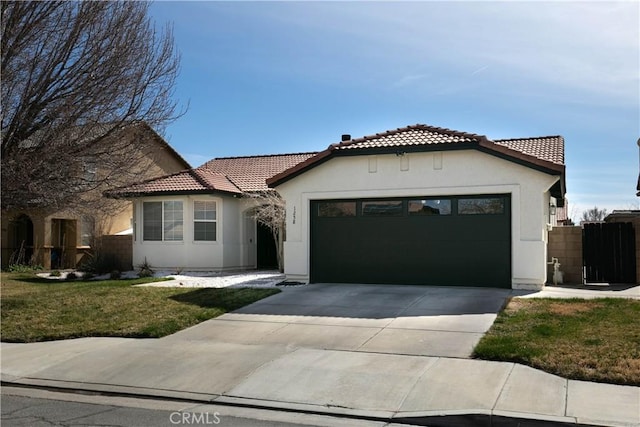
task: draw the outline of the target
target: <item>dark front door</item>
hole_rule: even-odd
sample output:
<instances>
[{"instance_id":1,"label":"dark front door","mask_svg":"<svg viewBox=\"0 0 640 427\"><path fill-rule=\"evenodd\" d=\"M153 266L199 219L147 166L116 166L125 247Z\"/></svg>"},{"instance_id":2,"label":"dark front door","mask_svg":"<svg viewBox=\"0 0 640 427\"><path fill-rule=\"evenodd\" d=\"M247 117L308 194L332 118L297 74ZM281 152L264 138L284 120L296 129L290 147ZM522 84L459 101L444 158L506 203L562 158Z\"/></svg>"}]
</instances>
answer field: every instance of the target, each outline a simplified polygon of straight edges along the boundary
<instances>
[{"instance_id":1,"label":"dark front door","mask_svg":"<svg viewBox=\"0 0 640 427\"><path fill-rule=\"evenodd\" d=\"M276 244L272 233L268 227L258 222L257 225L257 269L278 269L277 252Z\"/></svg>"},{"instance_id":2,"label":"dark front door","mask_svg":"<svg viewBox=\"0 0 640 427\"><path fill-rule=\"evenodd\" d=\"M311 201L311 282L374 283L511 287L511 244L510 195L490 195L489 196L419 197L396 199L372 199Z\"/></svg>"}]
</instances>

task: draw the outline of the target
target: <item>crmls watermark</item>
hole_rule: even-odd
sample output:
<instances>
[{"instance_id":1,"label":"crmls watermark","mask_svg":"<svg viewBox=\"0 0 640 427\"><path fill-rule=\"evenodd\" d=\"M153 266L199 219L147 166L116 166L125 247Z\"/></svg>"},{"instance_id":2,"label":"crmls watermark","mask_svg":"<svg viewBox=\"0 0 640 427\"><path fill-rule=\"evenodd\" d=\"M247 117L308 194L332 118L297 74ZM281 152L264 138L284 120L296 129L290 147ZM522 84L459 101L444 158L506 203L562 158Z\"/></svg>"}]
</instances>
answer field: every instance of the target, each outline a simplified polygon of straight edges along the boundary
<instances>
[{"instance_id":1,"label":"crmls watermark","mask_svg":"<svg viewBox=\"0 0 640 427\"><path fill-rule=\"evenodd\" d=\"M221 421L219 412L210 413L206 412L201 413L181 412L172 412L169 417L171 424L178 425L218 425Z\"/></svg>"}]
</instances>

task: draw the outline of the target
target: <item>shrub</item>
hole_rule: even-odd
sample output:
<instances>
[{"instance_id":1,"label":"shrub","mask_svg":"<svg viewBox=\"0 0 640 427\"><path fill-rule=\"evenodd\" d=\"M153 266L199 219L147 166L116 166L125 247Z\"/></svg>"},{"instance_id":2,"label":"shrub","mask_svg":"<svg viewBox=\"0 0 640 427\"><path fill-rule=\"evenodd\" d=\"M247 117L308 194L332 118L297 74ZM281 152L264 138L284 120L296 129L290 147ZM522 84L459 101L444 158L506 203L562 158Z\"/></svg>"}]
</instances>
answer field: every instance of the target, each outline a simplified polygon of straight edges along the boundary
<instances>
[{"instance_id":1,"label":"shrub","mask_svg":"<svg viewBox=\"0 0 640 427\"><path fill-rule=\"evenodd\" d=\"M138 274L139 277L142 278L149 277L153 277L154 273L152 270L148 269L141 269Z\"/></svg>"},{"instance_id":2,"label":"shrub","mask_svg":"<svg viewBox=\"0 0 640 427\"><path fill-rule=\"evenodd\" d=\"M145 256L145 261L139 267L139 271L138 276L142 278L143 277L151 277L154 275L154 271L152 269Z\"/></svg>"},{"instance_id":3,"label":"shrub","mask_svg":"<svg viewBox=\"0 0 640 427\"><path fill-rule=\"evenodd\" d=\"M78 279L79 276L74 272L69 272L66 277L66 280L71 281Z\"/></svg>"},{"instance_id":4,"label":"shrub","mask_svg":"<svg viewBox=\"0 0 640 427\"><path fill-rule=\"evenodd\" d=\"M54 270L49 273L50 278L51 277L60 277L61 275L60 271L58 270Z\"/></svg>"},{"instance_id":5,"label":"shrub","mask_svg":"<svg viewBox=\"0 0 640 427\"><path fill-rule=\"evenodd\" d=\"M121 278L121 272L118 270L114 270L110 272L110 278L113 280L117 280Z\"/></svg>"},{"instance_id":6,"label":"shrub","mask_svg":"<svg viewBox=\"0 0 640 427\"><path fill-rule=\"evenodd\" d=\"M96 274L105 274L117 270L119 271L121 268L119 259L114 254L98 252L84 262L78 268L84 271L89 272Z\"/></svg>"},{"instance_id":7,"label":"shrub","mask_svg":"<svg viewBox=\"0 0 640 427\"><path fill-rule=\"evenodd\" d=\"M39 271L43 270L43 267L39 265L17 264L11 264L7 267L6 271L10 272L21 273L27 273L32 272Z\"/></svg>"}]
</instances>

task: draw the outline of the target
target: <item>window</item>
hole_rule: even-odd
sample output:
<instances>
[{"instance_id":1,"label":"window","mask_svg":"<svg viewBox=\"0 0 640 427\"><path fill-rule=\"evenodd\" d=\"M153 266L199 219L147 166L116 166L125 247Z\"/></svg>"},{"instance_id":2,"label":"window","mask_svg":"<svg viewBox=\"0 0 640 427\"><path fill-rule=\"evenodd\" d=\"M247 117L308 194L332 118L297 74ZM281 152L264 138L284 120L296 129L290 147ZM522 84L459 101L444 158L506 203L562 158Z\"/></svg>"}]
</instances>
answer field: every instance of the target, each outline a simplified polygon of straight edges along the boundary
<instances>
[{"instance_id":1,"label":"window","mask_svg":"<svg viewBox=\"0 0 640 427\"><path fill-rule=\"evenodd\" d=\"M162 203L164 211L163 221L164 241L182 241L183 237L183 209L181 201L167 201Z\"/></svg>"},{"instance_id":2,"label":"window","mask_svg":"<svg viewBox=\"0 0 640 427\"><path fill-rule=\"evenodd\" d=\"M181 201L165 201L163 202L143 202L143 240L148 241L183 241L183 209Z\"/></svg>"},{"instance_id":3,"label":"window","mask_svg":"<svg viewBox=\"0 0 640 427\"><path fill-rule=\"evenodd\" d=\"M401 216L403 213L403 202L399 200L397 201L370 201L362 202L362 216Z\"/></svg>"},{"instance_id":4,"label":"window","mask_svg":"<svg viewBox=\"0 0 640 427\"><path fill-rule=\"evenodd\" d=\"M504 198L480 198L458 199L458 214L466 215L481 214L504 214Z\"/></svg>"},{"instance_id":5,"label":"window","mask_svg":"<svg viewBox=\"0 0 640 427\"><path fill-rule=\"evenodd\" d=\"M352 217L356 215L356 202L354 201L352 202L324 202L318 203L318 217Z\"/></svg>"},{"instance_id":6,"label":"window","mask_svg":"<svg viewBox=\"0 0 640 427\"><path fill-rule=\"evenodd\" d=\"M148 241L162 241L162 202L143 202L143 240Z\"/></svg>"},{"instance_id":7,"label":"window","mask_svg":"<svg viewBox=\"0 0 640 427\"><path fill-rule=\"evenodd\" d=\"M423 199L421 200L408 200L408 211L410 216L418 216L441 215L451 215L451 199Z\"/></svg>"},{"instance_id":8,"label":"window","mask_svg":"<svg viewBox=\"0 0 640 427\"><path fill-rule=\"evenodd\" d=\"M216 201L194 201L194 241L216 241L216 225L217 220L216 209Z\"/></svg>"},{"instance_id":9,"label":"window","mask_svg":"<svg viewBox=\"0 0 640 427\"><path fill-rule=\"evenodd\" d=\"M81 220L80 241L80 246L91 246L94 234L95 221L93 217L87 216L83 216Z\"/></svg>"},{"instance_id":10,"label":"window","mask_svg":"<svg viewBox=\"0 0 640 427\"><path fill-rule=\"evenodd\" d=\"M85 183L89 184L90 183L95 183L97 179L97 164L95 160L85 159L83 161L84 177Z\"/></svg>"}]
</instances>

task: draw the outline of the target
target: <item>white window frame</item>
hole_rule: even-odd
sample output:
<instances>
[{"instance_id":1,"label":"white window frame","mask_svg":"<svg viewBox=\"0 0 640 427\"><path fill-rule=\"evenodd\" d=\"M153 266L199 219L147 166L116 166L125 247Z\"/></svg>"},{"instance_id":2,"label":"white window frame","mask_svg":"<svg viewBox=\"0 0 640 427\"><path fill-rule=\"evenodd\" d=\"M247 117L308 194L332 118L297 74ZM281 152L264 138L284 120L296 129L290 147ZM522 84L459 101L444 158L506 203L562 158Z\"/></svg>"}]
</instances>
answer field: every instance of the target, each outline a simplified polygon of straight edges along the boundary
<instances>
[{"instance_id":1,"label":"white window frame","mask_svg":"<svg viewBox=\"0 0 640 427\"><path fill-rule=\"evenodd\" d=\"M181 200L156 200L152 201L142 202L142 240L145 242L180 242L184 241L184 202ZM161 209L161 218L160 223L161 239L147 239L145 235L146 222L145 213L145 203L160 203ZM168 203L179 203L180 205L181 214L180 218L167 219L166 210L169 210L167 206ZM174 231L175 235L173 238L167 236L167 225L171 224L176 225L181 225L181 229L180 233Z\"/></svg>"},{"instance_id":2,"label":"white window frame","mask_svg":"<svg viewBox=\"0 0 640 427\"><path fill-rule=\"evenodd\" d=\"M194 242L202 243L203 242L218 242L218 205L217 201L213 200L194 200L192 205L193 207L193 238ZM196 239L196 223L206 223L208 224L213 223L214 225L215 239ZM203 212L200 210L196 209L196 204L204 204L205 208L204 213L213 211L213 219L207 218L196 218L197 212ZM206 204L212 204L214 209L207 209Z\"/></svg>"}]
</instances>

